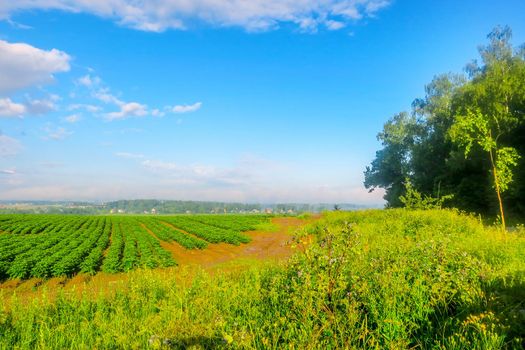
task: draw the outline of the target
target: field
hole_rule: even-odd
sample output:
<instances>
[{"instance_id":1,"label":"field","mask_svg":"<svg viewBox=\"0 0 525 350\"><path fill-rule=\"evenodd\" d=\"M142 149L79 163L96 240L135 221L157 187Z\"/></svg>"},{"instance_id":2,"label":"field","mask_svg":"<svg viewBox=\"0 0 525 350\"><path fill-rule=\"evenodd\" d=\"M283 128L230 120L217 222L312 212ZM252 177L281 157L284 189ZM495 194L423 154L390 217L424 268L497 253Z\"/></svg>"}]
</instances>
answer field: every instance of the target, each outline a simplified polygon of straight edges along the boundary
<instances>
[{"instance_id":1,"label":"field","mask_svg":"<svg viewBox=\"0 0 525 350\"><path fill-rule=\"evenodd\" d=\"M228 348L251 349L519 349L525 348L525 231L519 227L511 233L483 225L478 218L443 210L414 211L398 209L366 211L350 213L329 213L297 230L290 247L297 252L285 263L251 263L209 272L193 268L139 269L123 274L126 278L113 293L101 293L97 296L65 292L51 299L44 289L29 302L13 294L2 296L12 302L0 312L0 348L33 349L37 348L116 349L162 348L191 349Z\"/></svg>"},{"instance_id":2,"label":"field","mask_svg":"<svg viewBox=\"0 0 525 350\"><path fill-rule=\"evenodd\" d=\"M178 264L170 252L161 246L165 243L175 244L187 250L204 249L210 244L225 243L236 245L248 243L251 239L241 232L253 230L269 222L269 217L261 215L212 216L208 215L180 216L71 216L49 215L1 215L0 220L0 280L10 279L45 278L61 276L70 277L78 273L96 274L101 271L108 273L126 272L139 268L169 267Z\"/></svg>"}]
</instances>

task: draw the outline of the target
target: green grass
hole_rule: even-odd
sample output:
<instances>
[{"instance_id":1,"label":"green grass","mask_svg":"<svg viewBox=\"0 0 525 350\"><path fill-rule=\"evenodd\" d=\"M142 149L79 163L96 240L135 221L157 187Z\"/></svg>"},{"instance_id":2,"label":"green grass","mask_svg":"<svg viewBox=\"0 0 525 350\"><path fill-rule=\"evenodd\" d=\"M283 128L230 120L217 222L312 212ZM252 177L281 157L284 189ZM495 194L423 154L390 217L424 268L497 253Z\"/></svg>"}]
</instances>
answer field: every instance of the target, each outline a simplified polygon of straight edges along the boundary
<instances>
[{"instance_id":1,"label":"green grass","mask_svg":"<svg viewBox=\"0 0 525 350\"><path fill-rule=\"evenodd\" d=\"M525 346L525 232L521 231L506 235L495 229L482 226L478 219L447 211L376 210L347 213L329 213L321 220L300 232L295 242L297 253L286 265L264 264L229 273L210 274L181 270L176 274L155 270L138 270L130 273L127 288L111 296L101 296L97 299L64 295L57 299L41 297L31 303L15 301L11 309L0 312L0 348L36 349L52 348L103 349L164 348L354 349L521 349Z\"/></svg>"}]
</instances>

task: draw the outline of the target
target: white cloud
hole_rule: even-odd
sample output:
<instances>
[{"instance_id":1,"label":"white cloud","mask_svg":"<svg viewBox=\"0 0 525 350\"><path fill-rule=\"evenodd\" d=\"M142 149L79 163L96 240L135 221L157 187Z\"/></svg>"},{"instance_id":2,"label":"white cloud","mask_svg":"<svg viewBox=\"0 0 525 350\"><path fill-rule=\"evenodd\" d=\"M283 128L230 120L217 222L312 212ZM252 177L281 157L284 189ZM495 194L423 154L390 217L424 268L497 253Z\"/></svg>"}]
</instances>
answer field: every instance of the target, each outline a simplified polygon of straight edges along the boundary
<instances>
[{"instance_id":1,"label":"white cloud","mask_svg":"<svg viewBox=\"0 0 525 350\"><path fill-rule=\"evenodd\" d=\"M72 114L64 118L65 121L69 123L75 123L81 120L81 116L78 114Z\"/></svg>"},{"instance_id":2,"label":"white cloud","mask_svg":"<svg viewBox=\"0 0 525 350\"><path fill-rule=\"evenodd\" d=\"M141 104L136 102L132 102L128 103L125 103L120 106L121 107L120 111L116 112L107 113L105 117L109 120L124 119L130 117L141 117L147 115L147 106Z\"/></svg>"},{"instance_id":3,"label":"white cloud","mask_svg":"<svg viewBox=\"0 0 525 350\"><path fill-rule=\"evenodd\" d=\"M28 114L39 115L47 113L56 109L56 107L53 101L54 97L50 99L37 99L31 100L26 103L27 112Z\"/></svg>"},{"instance_id":4,"label":"white cloud","mask_svg":"<svg viewBox=\"0 0 525 350\"><path fill-rule=\"evenodd\" d=\"M335 30L339 30L345 27L347 25L343 22L341 22L333 20L327 20L325 24L327 28L327 29L335 31Z\"/></svg>"},{"instance_id":5,"label":"white cloud","mask_svg":"<svg viewBox=\"0 0 525 350\"><path fill-rule=\"evenodd\" d=\"M146 160L142 162L142 165L146 168L153 170L178 170L182 168L177 164L173 162L168 162L156 160Z\"/></svg>"},{"instance_id":6,"label":"white cloud","mask_svg":"<svg viewBox=\"0 0 525 350\"><path fill-rule=\"evenodd\" d=\"M0 133L0 157L4 157L13 156L17 154L22 150L22 146L20 142L17 140L6 135L4 135Z\"/></svg>"},{"instance_id":7,"label":"white cloud","mask_svg":"<svg viewBox=\"0 0 525 350\"><path fill-rule=\"evenodd\" d=\"M148 159L140 153L117 152L113 154L136 164L137 170L129 172L114 171L107 169L101 173L100 169L84 170L74 173L60 174L54 171L52 178L42 176L42 172L21 173L17 171L16 175L0 177L0 199L14 198L21 199L110 200L120 198L146 198L207 200L270 203L280 202L341 203L356 203L374 205L383 203L381 190L370 193L362 186L362 176L353 180L345 178L333 181L308 177L306 169L293 164L263 158L248 154L242 156L231 164L187 164L171 161ZM16 169L8 167L2 167L7 170Z\"/></svg>"},{"instance_id":8,"label":"white cloud","mask_svg":"<svg viewBox=\"0 0 525 350\"><path fill-rule=\"evenodd\" d=\"M14 175L16 174L16 170L12 169L0 169L0 174L7 175Z\"/></svg>"},{"instance_id":9,"label":"white cloud","mask_svg":"<svg viewBox=\"0 0 525 350\"><path fill-rule=\"evenodd\" d=\"M155 117L161 117L165 116L165 112L162 111L158 109L154 109L151 111L151 115Z\"/></svg>"},{"instance_id":10,"label":"white cloud","mask_svg":"<svg viewBox=\"0 0 525 350\"><path fill-rule=\"evenodd\" d=\"M115 156L122 158L129 159L143 159L144 157L144 155L140 154L125 152L117 152L116 151Z\"/></svg>"},{"instance_id":11,"label":"white cloud","mask_svg":"<svg viewBox=\"0 0 525 350\"><path fill-rule=\"evenodd\" d=\"M26 112L26 108L23 104L19 104L14 102L9 98L0 98L0 117L22 117Z\"/></svg>"},{"instance_id":12,"label":"white cloud","mask_svg":"<svg viewBox=\"0 0 525 350\"><path fill-rule=\"evenodd\" d=\"M25 30L33 29L33 27L20 23L14 21L9 18L6 19L7 23L13 27L13 28Z\"/></svg>"},{"instance_id":13,"label":"white cloud","mask_svg":"<svg viewBox=\"0 0 525 350\"><path fill-rule=\"evenodd\" d=\"M8 18L12 13L34 9L56 9L71 12L83 12L106 18L115 19L119 24L140 30L158 32L168 29L185 29L193 22L202 22L221 27L238 26L250 31L270 30L277 27L282 23L294 23L303 29L307 26L312 32L320 24L326 24L327 21L334 20L345 23L349 23L367 16L372 17L379 11L390 4L392 0L232 0L156 0L146 1L124 0L19 0L0 2L0 18Z\"/></svg>"},{"instance_id":14,"label":"white cloud","mask_svg":"<svg viewBox=\"0 0 525 350\"><path fill-rule=\"evenodd\" d=\"M110 104L114 104L118 106L122 106L126 103L119 99L117 97L110 93L108 88L103 88L93 92L93 97L105 103Z\"/></svg>"},{"instance_id":15,"label":"white cloud","mask_svg":"<svg viewBox=\"0 0 525 350\"><path fill-rule=\"evenodd\" d=\"M16 91L22 89L40 84L48 83L53 81L53 74L61 72L69 71L69 67L70 56L64 52L54 49L48 51L40 49L24 43L11 43L0 40L0 94L8 94ZM0 14L2 10L6 5L0 5Z\"/></svg>"},{"instance_id":16,"label":"white cloud","mask_svg":"<svg viewBox=\"0 0 525 350\"><path fill-rule=\"evenodd\" d=\"M70 104L67 109L70 111L81 110L85 110L88 112L93 113L97 113L101 111L101 109L99 106L87 104Z\"/></svg>"},{"instance_id":17,"label":"white cloud","mask_svg":"<svg viewBox=\"0 0 525 350\"><path fill-rule=\"evenodd\" d=\"M44 128L44 130L46 134L44 137L45 140L55 140L57 141L62 140L73 134L74 133L62 127L53 128L50 126L48 126Z\"/></svg>"},{"instance_id":18,"label":"white cloud","mask_svg":"<svg viewBox=\"0 0 525 350\"><path fill-rule=\"evenodd\" d=\"M120 110L106 113L100 113L109 121L133 117L142 117L148 115L156 117L164 117L167 110L173 110L171 106L166 106L163 110L156 108L149 110L146 105L138 102L128 102L123 100L115 95L108 86L106 86L100 77L88 74L75 81L80 85L86 87L89 92L91 97L108 105L112 105L117 106ZM68 110L73 111L83 109L91 113L98 113L103 111L103 107L86 104L72 104L68 106ZM180 106L174 107L182 113L189 112L200 108L201 102L190 106ZM90 74L94 71L90 69Z\"/></svg>"},{"instance_id":19,"label":"white cloud","mask_svg":"<svg viewBox=\"0 0 525 350\"><path fill-rule=\"evenodd\" d=\"M198 102L191 105L177 105L173 107L172 111L175 113L185 113L194 112L198 110L202 107L202 103L200 102Z\"/></svg>"},{"instance_id":20,"label":"white cloud","mask_svg":"<svg viewBox=\"0 0 525 350\"><path fill-rule=\"evenodd\" d=\"M56 97L52 95L49 98L28 100L27 102L23 103L19 103L12 101L9 97L4 98L0 98L0 117L17 117L21 118L25 115L38 115L45 114L56 109L54 101L56 101Z\"/></svg>"},{"instance_id":21,"label":"white cloud","mask_svg":"<svg viewBox=\"0 0 525 350\"><path fill-rule=\"evenodd\" d=\"M90 74L83 76L77 80L78 84L88 87L89 87L100 84L101 80L100 78L96 76L92 77Z\"/></svg>"}]
</instances>

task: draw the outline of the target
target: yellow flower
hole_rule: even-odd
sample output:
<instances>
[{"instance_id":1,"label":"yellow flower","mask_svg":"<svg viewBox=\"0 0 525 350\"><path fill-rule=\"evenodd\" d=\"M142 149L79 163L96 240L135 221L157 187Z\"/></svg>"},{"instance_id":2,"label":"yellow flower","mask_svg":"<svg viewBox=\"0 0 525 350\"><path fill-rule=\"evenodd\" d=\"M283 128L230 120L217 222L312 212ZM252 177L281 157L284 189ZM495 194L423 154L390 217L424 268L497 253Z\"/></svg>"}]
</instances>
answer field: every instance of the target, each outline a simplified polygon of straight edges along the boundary
<instances>
[{"instance_id":1,"label":"yellow flower","mask_svg":"<svg viewBox=\"0 0 525 350\"><path fill-rule=\"evenodd\" d=\"M227 334L223 334L223 339L226 343L227 344L232 344L234 339L233 338L231 335Z\"/></svg>"}]
</instances>

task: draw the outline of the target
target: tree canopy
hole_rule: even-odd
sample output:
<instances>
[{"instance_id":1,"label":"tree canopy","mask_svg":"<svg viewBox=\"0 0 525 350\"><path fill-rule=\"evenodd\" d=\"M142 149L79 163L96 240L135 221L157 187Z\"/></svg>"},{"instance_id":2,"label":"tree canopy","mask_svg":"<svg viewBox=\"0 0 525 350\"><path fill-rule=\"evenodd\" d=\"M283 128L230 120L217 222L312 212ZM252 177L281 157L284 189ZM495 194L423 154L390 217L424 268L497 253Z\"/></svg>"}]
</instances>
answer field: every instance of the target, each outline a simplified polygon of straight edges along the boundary
<instances>
[{"instance_id":1,"label":"tree canopy","mask_svg":"<svg viewBox=\"0 0 525 350\"><path fill-rule=\"evenodd\" d=\"M425 88L425 97L413 100L411 111L398 113L385 123L383 130L377 135L383 146L365 172L365 187L372 191L377 188L384 188L388 207L404 206L399 197L405 195L405 183L407 178L415 190L426 196L439 197L449 195L455 195L446 204L466 210L488 214L496 214L501 206L497 198L501 193L510 212L523 216L525 211L525 45L515 48L511 45L512 31L507 27L497 27L488 36L488 44L479 47L481 62L473 61L466 66L465 74L444 74L436 76Z\"/></svg>"}]
</instances>

